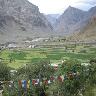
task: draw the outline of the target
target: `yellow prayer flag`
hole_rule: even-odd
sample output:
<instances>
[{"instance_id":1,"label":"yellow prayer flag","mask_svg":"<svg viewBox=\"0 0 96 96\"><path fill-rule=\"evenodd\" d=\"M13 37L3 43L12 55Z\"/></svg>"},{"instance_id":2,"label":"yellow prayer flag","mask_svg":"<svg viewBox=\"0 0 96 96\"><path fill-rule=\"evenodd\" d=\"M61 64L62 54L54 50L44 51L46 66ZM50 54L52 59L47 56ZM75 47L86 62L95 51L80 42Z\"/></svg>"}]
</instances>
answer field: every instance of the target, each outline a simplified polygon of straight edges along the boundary
<instances>
[{"instance_id":1,"label":"yellow prayer flag","mask_svg":"<svg viewBox=\"0 0 96 96\"><path fill-rule=\"evenodd\" d=\"M30 86L30 80L28 80L27 83L27 87L29 90Z\"/></svg>"}]
</instances>

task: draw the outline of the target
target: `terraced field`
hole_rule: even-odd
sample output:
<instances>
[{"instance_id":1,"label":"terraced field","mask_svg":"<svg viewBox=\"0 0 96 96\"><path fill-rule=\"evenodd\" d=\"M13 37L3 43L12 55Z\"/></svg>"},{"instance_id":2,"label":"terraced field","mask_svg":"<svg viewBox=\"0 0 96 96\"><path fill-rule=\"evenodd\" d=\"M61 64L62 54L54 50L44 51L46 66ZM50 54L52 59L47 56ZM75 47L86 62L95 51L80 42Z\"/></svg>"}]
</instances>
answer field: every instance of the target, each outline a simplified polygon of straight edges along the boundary
<instances>
[{"instance_id":1,"label":"terraced field","mask_svg":"<svg viewBox=\"0 0 96 96\"><path fill-rule=\"evenodd\" d=\"M67 58L76 59L80 60L82 62L86 62L92 58L95 58L96 56L96 46L76 46L75 48L73 47L67 47L67 49L63 48L42 48L26 49L22 49L8 50L10 49L2 50L0 53L0 58L2 58L2 61L6 63L11 67L16 69L24 65L24 64L37 62L41 60L42 59L46 59L50 60L51 63L55 63L59 62L59 64L62 60Z\"/></svg>"}]
</instances>

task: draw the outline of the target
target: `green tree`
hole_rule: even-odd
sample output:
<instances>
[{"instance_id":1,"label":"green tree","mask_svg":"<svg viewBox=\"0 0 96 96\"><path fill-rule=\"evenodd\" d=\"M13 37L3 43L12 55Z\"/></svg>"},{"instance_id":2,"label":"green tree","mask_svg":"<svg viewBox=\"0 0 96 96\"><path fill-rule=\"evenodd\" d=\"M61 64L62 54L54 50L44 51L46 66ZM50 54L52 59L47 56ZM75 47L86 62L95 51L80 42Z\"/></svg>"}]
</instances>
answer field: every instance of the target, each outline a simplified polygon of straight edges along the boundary
<instances>
[{"instance_id":1,"label":"green tree","mask_svg":"<svg viewBox=\"0 0 96 96\"><path fill-rule=\"evenodd\" d=\"M89 72L88 70L89 73L88 78L86 82L86 87L85 85L86 88L84 94L84 96L96 96L96 62L93 61L96 61L96 59L91 59L90 62L91 65L89 67Z\"/></svg>"},{"instance_id":2,"label":"green tree","mask_svg":"<svg viewBox=\"0 0 96 96\"><path fill-rule=\"evenodd\" d=\"M35 79L39 79L41 82L43 79L44 78L48 78L46 79L50 78L50 76L54 74L54 68L49 65L50 63L50 61L48 60L41 60L40 62L32 64L28 64L21 68L19 68L17 74L15 75L18 75L14 77L17 77L14 79L23 80L21 79L26 80L32 79L30 80ZM39 86L40 85L37 86L32 89L34 92L32 93L35 93L35 96L39 96L38 95L42 87L45 91L47 87L45 85Z\"/></svg>"},{"instance_id":3,"label":"green tree","mask_svg":"<svg viewBox=\"0 0 96 96\"><path fill-rule=\"evenodd\" d=\"M54 74L54 68L49 65L51 63L47 60L40 60L42 61L32 64L27 64L21 68L18 69L17 76L21 79L25 79L23 78L27 79L38 78L44 78L44 77L48 78L52 75Z\"/></svg>"},{"instance_id":4,"label":"green tree","mask_svg":"<svg viewBox=\"0 0 96 96\"><path fill-rule=\"evenodd\" d=\"M7 65L8 64L4 64L0 62L0 80L9 80L10 76L10 71Z\"/></svg>"},{"instance_id":5,"label":"green tree","mask_svg":"<svg viewBox=\"0 0 96 96\"><path fill-rule=\"evenodd\" d=\"M62 66L58 69L57 74L60 75L64 75L64 82L57 82L56 84L57 86L55 92L57 89L58 93L63 94L59 96L78 96L78 93L83 91L86 80L86 78L87 74L83 73L86 71L86 68L80 65L82 64L77 60L67 60L66 63L65 61L63 65L62 63Z\"/></svg>"}]
</instances>

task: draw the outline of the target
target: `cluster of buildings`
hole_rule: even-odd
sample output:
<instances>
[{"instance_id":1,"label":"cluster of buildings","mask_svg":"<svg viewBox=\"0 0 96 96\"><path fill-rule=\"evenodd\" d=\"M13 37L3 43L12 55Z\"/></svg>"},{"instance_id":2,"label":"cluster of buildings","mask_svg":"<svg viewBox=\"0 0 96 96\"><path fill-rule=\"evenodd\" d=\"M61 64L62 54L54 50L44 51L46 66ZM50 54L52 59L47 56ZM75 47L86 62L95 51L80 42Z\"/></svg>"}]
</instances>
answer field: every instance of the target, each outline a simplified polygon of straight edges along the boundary
<instances>
[{"instance_id":1,"label":"cluster of buildings","mask_svg":"<svg viewBox=\"0 0 96 96\"><path fill-rule=\"evenodd\" d=\"M0 50L3 49L9 49L22 48L35 48L39 46L39 44L43 43L41 42L46 42L50 39L48 38L37 38L33 39L29 39L31 40L27 39L22 41L23 42L17 42L19 43L15 42L8 42L1 44L0 45Z\"/></svg>"}]
</instances>

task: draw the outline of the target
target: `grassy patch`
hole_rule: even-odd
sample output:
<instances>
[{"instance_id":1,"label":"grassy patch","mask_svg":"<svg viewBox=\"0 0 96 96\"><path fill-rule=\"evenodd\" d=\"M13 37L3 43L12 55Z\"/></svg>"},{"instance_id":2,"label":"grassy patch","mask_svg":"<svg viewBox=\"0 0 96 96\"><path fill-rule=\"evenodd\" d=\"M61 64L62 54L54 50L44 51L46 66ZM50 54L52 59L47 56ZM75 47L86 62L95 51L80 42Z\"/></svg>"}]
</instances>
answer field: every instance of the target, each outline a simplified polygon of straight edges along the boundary
<instances>
[{"instance_id":1,"label":"grassy patch","mask_svg":"<svg viewBox=\"0 0 96 96\"><path fill-rule=\"evenodd\" d=\"M22 51L20 52L14 52L16 51L12 52L13 53L9 54L9 58L11 58L17 60L25 60L26 54L26 53Z\"/></svg>"}]
</instances>

